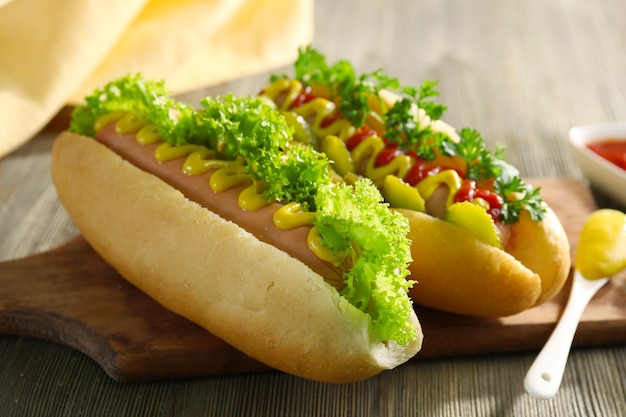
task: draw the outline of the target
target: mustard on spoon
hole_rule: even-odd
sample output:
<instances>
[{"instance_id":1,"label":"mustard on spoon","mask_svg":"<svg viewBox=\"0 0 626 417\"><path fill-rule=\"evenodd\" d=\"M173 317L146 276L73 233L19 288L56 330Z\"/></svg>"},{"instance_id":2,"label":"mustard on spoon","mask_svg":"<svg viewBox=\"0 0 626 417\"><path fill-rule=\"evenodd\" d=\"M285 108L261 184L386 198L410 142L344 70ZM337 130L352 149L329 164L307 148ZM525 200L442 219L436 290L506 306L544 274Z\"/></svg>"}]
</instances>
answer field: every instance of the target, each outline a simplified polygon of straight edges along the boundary
<instances>
[{"instance_id":1,"label":"mustard on spoon","mask_svg":"<svg viewBox=\"0 0 626 417\"><path fill-rule=\"evenodd\" d=\"M586 221L581 232L577 248L574 278L567 305L555 329L526 375L524 382L525 390L534 397L544 399L552 398L559 390L572 341L581 316L588 303L598 290L614 275L626 268L626 215L620 211L609 209L602 209L594 212Z\"/></svg>"}]
</instances>

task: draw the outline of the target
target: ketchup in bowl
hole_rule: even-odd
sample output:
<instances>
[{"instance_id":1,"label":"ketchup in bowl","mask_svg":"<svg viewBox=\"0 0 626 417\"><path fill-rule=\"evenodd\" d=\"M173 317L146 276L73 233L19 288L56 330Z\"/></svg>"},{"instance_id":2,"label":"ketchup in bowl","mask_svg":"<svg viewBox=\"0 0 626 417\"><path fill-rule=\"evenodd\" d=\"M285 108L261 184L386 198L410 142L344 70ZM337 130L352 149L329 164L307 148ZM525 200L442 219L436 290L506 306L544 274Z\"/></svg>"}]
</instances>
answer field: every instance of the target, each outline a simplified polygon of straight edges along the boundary
<instances>
[{"instance_id":1,"label":"ketchup in bowl","mask_svg":"<svg viewBox=\"0 0 626 417\"><path fill-rule=\"evenodd\" d=\"M589 149L603 158L623 169L626 170L626 141L615 139L608 139L586 144Z\"/></svg>"}]
</instances>

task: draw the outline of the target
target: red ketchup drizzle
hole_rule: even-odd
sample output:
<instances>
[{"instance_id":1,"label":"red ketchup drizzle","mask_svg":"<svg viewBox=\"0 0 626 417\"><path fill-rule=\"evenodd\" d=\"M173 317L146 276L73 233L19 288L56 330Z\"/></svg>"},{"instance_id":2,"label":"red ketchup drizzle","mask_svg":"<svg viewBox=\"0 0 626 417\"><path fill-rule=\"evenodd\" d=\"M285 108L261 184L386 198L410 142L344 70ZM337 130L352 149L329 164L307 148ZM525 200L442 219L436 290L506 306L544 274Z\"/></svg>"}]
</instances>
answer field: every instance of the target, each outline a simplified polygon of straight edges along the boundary
<instances>
[{"instance_id":1,"label":"red ketchup drizzle","mask_svg":"<svg viewBox=\"0 0 626 417\"><path fill-rule=\"evenodd\" d=\"M330 126L341 118L341 116L336 112L335 112L326 117L321 121L320 126L321 128L325 128Z\"/></svg>"},{"instance_id":2,"label":"red ketchup drizzle","mask_svg":"<svg viewBox=\"0 0 626 417\"><path fill-rule=\"evenodd\" d=\"M372 136L379 136L378 132L372 129L367 126L359 127L356 132L345 142L348 150L351 151L360 143L366 138Z\"/></svg>"},{"instance_id":3,"label":"red ketchup drizzle","mask_svg":"<svg viewBox=\"0 0 626 417\"><path fill-rule=\"evenodd\" d=\"M404 178L404 181L410 185L415 186L427 177L431 175L435 175L441 171L443 167L434 165L420 159L417 159L414 164Z\"/></svg>"},{"instance_id":4,"label":"red ketchup drizzle","mask_svg":"<svg viewBox=\"0 0 626 417\"><path fill-rule=\"evenodd\" d=\"M316 98L312 93L312 89L310 86L306 86L294 100L289 106L289 109L291 109L299 107L307 103Z\"/></svg>"},{"instance_id":5,"label":"red ketchup drizzle","mask_svg":"<svg viewBox=\"0 0 626 417\"><path fill-rule=\"evenodd\" d=\"M478 198L486 201L489 205L488 213L495 221L499 219L503 202L502 197L496 193L491 191L477 188L477 184L474 180L464 179L462 183L461 187L454 197L454 202L465 202L463 201L471 202Z\"/></svg>"},{"instance_id":6,"label":"red ketchup drizzle","mask_svg":"<svg viewBox=\"0 0 626 417\"><path fill-rule=\"evenodd\" d=\"M380 151L377 156L375 162L375 167L380 167L388 164L396 157L404 154L404 152L398 149L396 145L388 145Z\"/></svg>"}]
</instances>

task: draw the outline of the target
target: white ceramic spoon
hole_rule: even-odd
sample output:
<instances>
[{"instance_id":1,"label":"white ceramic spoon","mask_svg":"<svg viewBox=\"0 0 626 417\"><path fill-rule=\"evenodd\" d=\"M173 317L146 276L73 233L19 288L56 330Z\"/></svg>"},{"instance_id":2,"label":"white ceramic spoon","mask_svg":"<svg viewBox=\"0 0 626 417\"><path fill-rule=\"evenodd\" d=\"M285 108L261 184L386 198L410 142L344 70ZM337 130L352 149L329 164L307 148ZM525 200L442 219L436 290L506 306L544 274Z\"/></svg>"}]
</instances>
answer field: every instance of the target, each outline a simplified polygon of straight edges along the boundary
<instances>
[{"instance_id":1,"label":"white ceramic spoon","mask_svg":"<svg viewBox=\"0 0 626 417\"><path fill-rule=\"evenodd\" d=\"M526 375L524 385L527 392L534 397L544 399L552 398L559 390L573 338L581 316L588 303L594 295L609 279L613 275L626 268L626 215L616 210L602 209L593 213L586 222L580 236L576 256L576 268L568 303L555 329Z\"/></svg>"}]
</instances>

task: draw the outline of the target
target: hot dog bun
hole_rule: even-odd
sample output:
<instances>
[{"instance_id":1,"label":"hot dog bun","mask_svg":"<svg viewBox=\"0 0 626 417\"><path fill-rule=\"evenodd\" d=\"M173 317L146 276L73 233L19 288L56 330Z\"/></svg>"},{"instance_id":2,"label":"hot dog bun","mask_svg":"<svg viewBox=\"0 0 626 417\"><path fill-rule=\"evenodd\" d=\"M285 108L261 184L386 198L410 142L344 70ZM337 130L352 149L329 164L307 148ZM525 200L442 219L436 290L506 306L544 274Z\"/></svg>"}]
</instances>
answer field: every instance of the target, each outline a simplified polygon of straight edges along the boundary
<instances>
[{"instance_id":1,"label":"hot dog bun","mask_svg":"<svg viewBox=\"0 0 626 417\"><path fill-rule=\"evenodd\" d=\"M153 175L137 168L103 145L90 138L70 133L62 133L55 143L52 154L51 174L60 199L85 238L99 254L128 280L166 308L196 323L248 355L281 371L317 381L339 383L357 381L402 364L420 350L422 337L417 318L411 317L419 336L405 346L373 337L367 315L351 305L319 275L300 261L261 241L231 221L226 220L184 197L180 192Z\"/></svg>"},{"instance_id":2,"label":"hot dog bun","mask_svg":"<svg viewBox=\"0 0 626 417\"><path fill-rule=\"evenodd\" d=\"M464 229L445 221L417 211L398 209L409 219L410 229L409 237L412 241L412 253L414 260L410 267L413 277L418 278L418 283L410 293L415 302L424 306L461 314L491 317L507 316L521 312L552 298L562 287L569 273L569 245L564 230L552 210L548 209L546 216L541 222L532 221L525 213L513 229L508 252L480 241Z\"/></svg>"}]
</instances>

